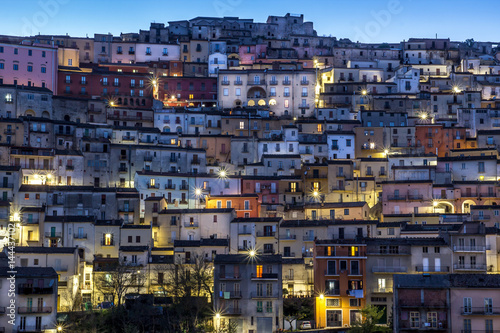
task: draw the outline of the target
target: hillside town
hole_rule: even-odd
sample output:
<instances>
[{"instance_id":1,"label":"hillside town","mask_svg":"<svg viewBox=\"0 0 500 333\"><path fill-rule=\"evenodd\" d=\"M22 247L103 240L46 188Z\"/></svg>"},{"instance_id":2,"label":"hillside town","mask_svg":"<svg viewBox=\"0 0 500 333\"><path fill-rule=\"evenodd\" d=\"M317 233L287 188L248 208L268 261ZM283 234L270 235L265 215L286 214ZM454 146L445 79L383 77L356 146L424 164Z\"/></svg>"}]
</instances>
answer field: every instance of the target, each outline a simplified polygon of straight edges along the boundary
<instances>
[{"instance_id":1,"label":"hillside town","mask_svg":"<svg viewBox=\"0 0 500 333\"><path fill-rule=\"evenodd\" d=\"M376 313L376 329L394 332L498 332L500 328L500 104L500 44L447 38L410 38L392 43L362 43L318 33L304 15L288 14L262 22L234 17L197 17L187 20L151 24L147 29L118 35L95 33L92 38L64 35L0 36L0 247L0 332L182 332L271 333L303 328L321 332L346 332L365 323L368 310ZM96 318L126 310L128 318L100 327ZM15 308L9 295L11 271L15 271Z\"/></svg>"}]
</instances>

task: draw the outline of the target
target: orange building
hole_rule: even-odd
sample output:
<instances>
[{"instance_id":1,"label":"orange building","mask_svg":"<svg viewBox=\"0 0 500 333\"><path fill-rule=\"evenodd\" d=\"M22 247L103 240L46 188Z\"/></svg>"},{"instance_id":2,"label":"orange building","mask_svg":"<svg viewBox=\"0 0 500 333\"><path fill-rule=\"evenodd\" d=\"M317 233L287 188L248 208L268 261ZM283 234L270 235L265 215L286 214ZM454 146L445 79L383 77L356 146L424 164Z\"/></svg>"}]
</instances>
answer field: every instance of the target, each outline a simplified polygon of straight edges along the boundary
<instances>
[{"instance_id":1,"label":"orange building","mask_svg":"<svg viewBox=\"0 0 500 333\"><path fill-rule=\"evenodd\" d=\"M427 124L425 125L417 125L415 131L415 138L417 146L423 147L425 153L431 153L435 154L439 157L446 157L451 149L464 149L467 147L466 138L466 129L463 127L446 127L442 124Z\"/></svg>"},{"instance_id":2,"label":"orange building","mask_svg":"<svg viewBox=\"0 0 500 333\"><path fill-rule=\"evenodd\" d=\"M217 208L231 208L235 209L238 218L259 217L261 206L260 208L259 196L256 194L243 194L239 195L212 195L207 197L206 202L206 209Z\"/></svg>"},{"instance_id":3,"label":"orange building","mask_svg":"<svg viewBox=\"0 0 500 333\"><path fill-rule=\"evenodd\" d=\"M314 281L316 297L315 306L315 314L316 328L343 328L347 326L351 326L354 321L360 319L360 311L366 303L364 287L366 283L366 244L358 239L333 239L329 240L316 240L314 252Z\"/></svg>"}]
</instances>

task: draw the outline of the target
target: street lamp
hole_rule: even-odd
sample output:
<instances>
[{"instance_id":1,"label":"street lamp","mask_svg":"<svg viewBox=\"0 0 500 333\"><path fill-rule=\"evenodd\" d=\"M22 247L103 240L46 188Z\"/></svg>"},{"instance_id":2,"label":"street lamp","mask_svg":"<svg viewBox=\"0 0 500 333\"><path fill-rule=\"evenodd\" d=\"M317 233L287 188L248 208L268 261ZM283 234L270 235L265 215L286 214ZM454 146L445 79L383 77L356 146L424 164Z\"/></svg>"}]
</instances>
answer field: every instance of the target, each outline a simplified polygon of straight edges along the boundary
<instances>
[{"instance_id":1,"label":"street lamp","mask_svg":"<svg viewBox=\"0 0 500 333\"><path fill-rule=\"evenodd\" d=\"M322 312L321 308L319 312L318 310L318 328L320 328L321 320L321 310ZM324 295L322 292L319 296L319 298L321 301L321 303L323 303Z\"/></svg>"}]
</instances>

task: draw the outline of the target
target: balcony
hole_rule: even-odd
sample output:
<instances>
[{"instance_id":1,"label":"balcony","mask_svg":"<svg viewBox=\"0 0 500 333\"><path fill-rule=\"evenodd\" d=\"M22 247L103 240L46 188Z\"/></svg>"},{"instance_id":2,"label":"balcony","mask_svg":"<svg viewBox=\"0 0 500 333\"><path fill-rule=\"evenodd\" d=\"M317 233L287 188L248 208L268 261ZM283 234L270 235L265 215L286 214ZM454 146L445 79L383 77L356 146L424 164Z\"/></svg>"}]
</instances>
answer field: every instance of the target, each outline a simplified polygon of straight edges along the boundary
<instances>
[{"instance_id":1,"label":"balcony","mask_svg":"<svg viewBox=\"0 0 500 333\"><path fill-rule=\"evenodd\" d=\"M127 160L127 156L125 155L121 155L120 158L120 160Z\"/></svg>"},{"instance_id":2,"label":"balcony","mask_svg":"<svg viewBox=\"0 0 500 333\"><path fill-rule=\"evenodd\" d=\"M126 173L128 169L126 166L120 166L118 169L119 173Z\"/></svg>"},{"instance_id":3,"label":"balcony","mask_svg":"<svg viewBox=\"0 0 500 333\"><path fill-rule=\"evenodd\" d=\"M407 272L407 267L403 266L373 266L372 268L372 272L375 273L403 273Z\"/></svg>"},{"instance_id":4,"label":"balcony","mask_svg":"<svg viewBox=\"0 0 500 333\"><path fill-rule=\"evenodd\" d=\"M60 232L45 232L45 237L48 238L60 238L62 237L62 233Z\"/></svg>"},{"instance_id":5,"label":"balcony","mask_svg":"<svg viewBox=\"0 0 500 333\"><path fill-rule=\"evenodd\" d=\"M192 165L199 165L201 161L199 160L201 159L192 159L191 162Z\"/></svg>"},{"instance_id":6,"label":"balcony","mask_svg":"<svg viewBox=\"0 0 500 333\"><path fill-rule=\"evenodd\" d=\"M225 309L224 310L224 314L225 316L230 315L241 315L242 311L242 309L240 308L227 308Z\"/></svg>"},{"instance_id":7,"label":"balcony","mask_svg":"<svg viewBox=\"0 0 500 333\"><path fill-rule=\"evenodd\" d=\"M325 295L332 296L339 296L340 294L340 289L330 289L325 291Z\"/></svg>"},{"instance_id":8,"label":"balcony","mask_svg":"<svg viewBox=\"0 0 500 333\"><path fill-rule=\"evenodd\" d=\"M227 80L223 80L222 82L221 80L221 85L228 85L231 83Z\"/></svg>"},{"instance_id":9,"label":"balcony","mask_svg":"<svg viewBox=\"0 0 500 333\"><path fill-rule=\"evenodd\" d=\"M148 189L159 189L160 187L161 186L157 183L154 184L148 183L147 186Z\"/></svg>"},{"instance_id":10,"label":"balcony","mask_svg":"<svg viewBox=\"0 0 500 333\"><path fill-rule=\"evenodd\" d=\"M301 80L300 83L302 85L309 85L309 80Z\"/></svg>"},{"instance_id":11,"label":"balcony","mask_svg":"<svg viewBox=\"0 0 500 333\"><path fill-rule=\"evenodd\" d=\"M255 292L251 292L251 297L252 299L267 298L278 298L278 294L277 292L269 294L264 292L260 292L253 291Z\"/></svg>"},{"instance_id":12,"label":"balcony","mask_svg":"<svg viewBox=\"0 0 500 333\"><path fill-rule=\"evenodd\" d=\"M80 82L81 85L87 85L88 83L88 81L84 80L86 81L82 80Z\"/></svg>"},{"instance_id":13,"label":"balcony","mask_svg":"<svg viewBox=\"0 0 500 333\"><path fill-rule=\"evenodd\" d=\"M430 273L439 272L449 272L450 268L449 266L429 266L417 265L415 269L416 272L432 272Z\"/></svg>"},{"instance_id":14,"label":"balcony","mask_svg":"<svg viewBox=\"0 0 500 333\"><path fill-rule=\"evenodd\" d=\"M184 222L184 227L189 228L197 228L199 227L199 223L197 222Z\"/></svg>"},{"instance_id":15,"label":"balcony","mask_svg":"<svg viewBox=\"0 0 500 333\"><path fill-rule=\"evenodd\" d=\"M286 258L295 258L295 252L284 252L283 257Z\"/></svg>"},{"instance_id":16,"label":"balcony","mask_svg":"<svg viewBox=\"0 0 500 333\"><path fill-rule=\"evenodd\" d=\"M239 274L234 274L229 273L225 274L219 274L219 279L226 280L239 280L241 279L241 275L238 273Z\"/></svg>"},{"instance_id":17,"label":"balcony","mask_svg":"<svg viewBox=\"0 0 500 333\"><path fill-rule=\"evenodd\" d=\"M314 241L315 238L314 235L305 235L307 236L303 236L303 241Z\"/></svg>"},{"instance_id":18,"label":"balcony","mask_svg":"<svg viewBox=\"0 0 500 333\"><path fill-rule=\"evenodd\" d=\"M276 232L272 231L271 232L257 231L256 233L256 237L275 237Z\"/></svg>"},{"instance_id":19,"label":"balcony","mask_svg":"<svg viewBox=\"0 0 500 333\"><path fill-rule=\"evenodd\" d=\"M289 80L283 80L282 83L284 85L290 85L291 83L291 81Z\"/></svg>"},{"instance_id":20,"label":"balcony","mask_svg":"<svg viewBox=\"0 0 500 333\"><path fill-rule=\"evenodd\" d=\"M179 187L180 190L189 190L189 185L185 184L181 184Z\"/></svg>"},{"instance_id":21,"label":"balcony","mask_svg":"<svg viewBox=\"0 0 500 333\"><path fill-rule=\"evenodd\" d=\"M461 307L461 314L470 316L473 315L482 315L480 316L487 315L500 315L500 307L494 307L484 306L482 307Z\"/></svg>"},{"instance_id":22,"label":"balcony","mask_svg":"<svg viewBox=\"0 0 500 333\"><path fill-rule=\"evenodd\" d=\"M392 195L387 196L388 201L389 200L396 201L402 201L406 200L406 196L396 195Z\"/></svg>"},{"instance_id":23,"label":"balcony","mask_svg":"<svg viewBox=\"0 0 500 333\"><path fill-rule=\"evenodd\" d=\"M278 83L278 81L276 80L272 80L268 83L271 85L277 85Z\"/></svg>"},{"instance_id":24,"label":"balcony","mask_svg":"<svg viewBox=\"0 0 500 333\"><path fill-rule=\"evenodd\" d=\"M266 84L265 80L261 80L259 81L249 81L248 80L247 85L264 85Z\"/></svg>"},{"instance_id":25,"label":"balcony","mask_svg":"<svg viewBox=\"0 0 500 333\"><path fill-rule=\"evenodd\" d=\"M309 104L299 104L298 108L303 109L308 109L310 108Z\"/></svg>"},{"instance_id":26,"label":"balcony","mask_svg":"<svg viewBox=\"0 0 500 333\"><path fill-rule=\"evenodd\" d=\"M423 200L423 195L408 195L408 200Z\"/></svg>"},{"instance_id":27,"label":"balcony","mask_svg":"<svg viewBox=\"0 0 500 333\"><path fill-rule=\"evenodd\" d=\"M454 246L453 248L454 252L484 252L491 249L491 246L489 245L485 245L487 246Z\"/></svg>"},{"instance_id":28,"label":"balcony","mask_svg":"<svg viewBox=\"0 0 500 333\"><path fill-rule=\"evenodd\" d=\"M174 184L165 184L165 189L169 189L174 190L176 187L176 185Z\"/></svg>"},{"instance_id":29,"label":"balcony","mask_svg":"<svg viewBox=\"0 0 500 333\"><path fill-rule=\"evenodd\" d=\"M227 293L229 293L229 297L232 299L235 298L241 298L242 296L241 291L233 291L227 292L227 291L225 292L220 292L219 297L220 298L226 298Z\"/></svg>"},{"instance_id":30,"label":"balcony","mask_svg":"<svg viewBox=\"0 0 500 333\"><path fill-rule=\"evenodd\" d=\"M15 134L15 130L11 129L5 129L4 132L4 134L9 135L13 135Z\"/></svg>"},{"instance_id":31,"label":"balcony","mask_svg":"<svg viewBox=\"0 0 500 333\"><path fill-rule=\"evenodd\" d=\"M78 234L80 233L75 233L74 235L74 239L87 239L87 235L86 233Z\"/></svg>"},{"instance_id":32,"label":"balcony","mask_svg":"<svg viewBox=\"0 0 500 333\"><path fill-rule=\"evenodd\" d=\"M291 235L293 234L289 234L287 235L282 235L278 238L281 240L296 240L296 236L295 234Z\"/></svg>"},{"instance_id":33,"label":"balcony","mask_svg":"<svg viewBox=\"0 0 500 333\"><path fill-rule=\"evenodd\" d=\"M242 85L242 81L240 80L238 81L237 79L235 82L234 80L234 85Z\"/></svg>"},{"instance_id":34,"label":"balcony","mask_svg":"<svg viewBox=\"0 0 500 333\"><path fill-rule=\"evenodd\" d=\"M54 267L54 270L57 272L67 272L68 270L68 265L59 265L61 266Z\"/></svg>"},{"instance_id":35,"label":"balcony","mask_svg":"<svg viewBox=\"0 0 500 333\"><path fill-rule=\"evenodd\" d=\"M128 53L130 55L134 55L135 53L135 51L133 50L129 50Z\"/></svg>"},{"instance_id":36,"label":"balcony","mask_svg":"<svg viewBox=\"0 0 500 333\"><path fill-rule=\"evenodd\" d=\"M257 274L253 273L251 275L252 280L253 279L271 280L277 280L278 278L278 274L276 273L263 273L257 276Z\"/></svg>"},{"instance_id":37,"label":"balcony","mask_svg":"<svg viewBox=\"0 0 500 333\"><path fill-rule=\"evenodd\" d=\"M153 156L149 155L145 155L147 156L144 156L144 161L147 162L152 162L153 160Z\"/></svg>"},{"instance_id":38,"label":"balcony","mask_svg":"<svg viewBox=\"0 0 500 333\"><path fill-rule=\"evenodd\" d=\"M122 136L122 141L135 141L135 136Z\"/></svg>"},{"instance_id":39,"label":"balcony","mask_svg":"<svg viewBox=\"0 0 500 333\"><path fill-rule=\"evenodd\" d=\"M337 145L331 145L331 150L339 150L339 146Z\"/></svg>"},{"instance_id":40,"label":"balcony","mask_svg":"<svg viewBox=\"0 0 500 333\"><path fill-rule=\"evenodd\" d=\"M20 284L18 288L18 293L23 295L36 294L42 295L43 294L53 294L54 292L54 288L52 287L33 287L33 285L25 284Z\"/></svg>"},{"instance_id":41,"label":"balcony","mask_svg":"<svg viewBox=\"0 0 500 333\"><path fill-rule=\"evenodd\" d=\"M18 307L18 313L21 314L26 314L45 313L52 313L52 307Z\"/></svg>"},{"instance_id":42,"label":"balcony","mask_svg":"<svg viewBox=\"0 0 500 333\"><path fill-rule=\"evenodd\" d=\"M114 240L109 240L107 241L102 239L101 242L101 246L113 246L115 245Z\"/></svg>"},{"instance_id":43,"label":"balcony","mask_svg":"<svg viewBox=\"0 0 500 333\"><path fill-rule=\"evenodd\" d=\"M457 271L486 271L486 265L482 264L454 264L453 268Z\"/></svg>"},{"instance_id":44,"label":"balcony","mask_svg":"<svg viewBox=\"0 0 500 333\"><path fill-rule=\"evenodd\" d=\"M372 289L372 292L375 293L393 293L393 288L391 287L386 287L382 288L378 287L376 287Z\"/></svg>"},{"instance_id":45,"label":"balcony","mask_svg":"<svg viewBox=\"0 0 500 333\"><path fill-rule=\"evenodd\" d=\"M489 215L473 215L473 220L480 220L478 221L485 220L489 220L491 216Z\"/></svg>"}]
</instances>

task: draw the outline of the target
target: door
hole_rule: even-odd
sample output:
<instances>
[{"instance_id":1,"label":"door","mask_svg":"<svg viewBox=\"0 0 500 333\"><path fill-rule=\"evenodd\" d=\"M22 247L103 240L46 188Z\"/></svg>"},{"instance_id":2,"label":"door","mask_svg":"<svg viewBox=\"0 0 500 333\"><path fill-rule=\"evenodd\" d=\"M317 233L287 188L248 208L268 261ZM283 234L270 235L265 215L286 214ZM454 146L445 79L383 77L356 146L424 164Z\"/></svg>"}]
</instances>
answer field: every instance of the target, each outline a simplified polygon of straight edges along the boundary
<instances>
[{"instance_id":1,"label":"door","mask_svg":"<svg viewBox=\"0 0 500 333\"><path fill-rule=\"evenodd\" d=\"M6 188L8 187L8 177L3 177L3 187Z\"/></svg>"},{"instance_id":2,"label":"door","mask_svg":"<svg viewBox=\"0 0 500 333\"><path fill-rule=\"evenodd\" d=\"M440 258L435 258L435 272L440 272L441 270L441 262Z\"/></svg>"},{"instance_id":3,"label":"door","mask_svg":"<svg viewBox=\"0 0 500 333\"><path fill-rule=\"evenodd\" d=\"M56 227L51 227L51 237L55 237L56 229Z\"/></svg>"},{"instance_id":4,"label":"door","mask_svg":"<svg viewBox=\"0 0 500 333\"><path fill-rule=\"evenodd\" d=\"M263 333L272 333L273 331L273 318L271 318L257 317L257 328L256 332Z\"/></svg>"},{"instance_id":5,"label":"door","mask_svg":"<svg viewBox=\"0 0 500 333\"><path fill-rule=\"evenodd\" d=\"M423 271L425 272L429 271L429 260L430 259L426 258L421 259L423 260Z\"/></svg>"}]
</instances>

